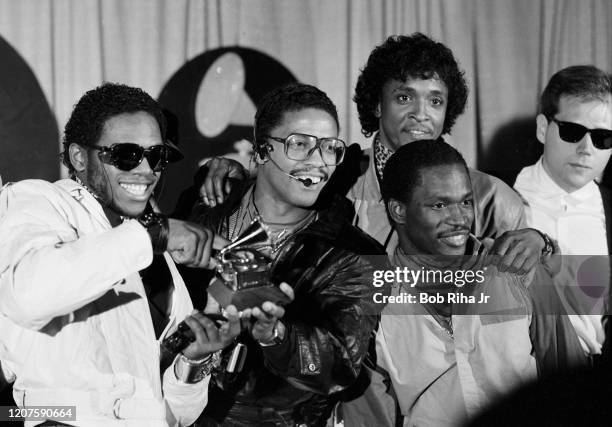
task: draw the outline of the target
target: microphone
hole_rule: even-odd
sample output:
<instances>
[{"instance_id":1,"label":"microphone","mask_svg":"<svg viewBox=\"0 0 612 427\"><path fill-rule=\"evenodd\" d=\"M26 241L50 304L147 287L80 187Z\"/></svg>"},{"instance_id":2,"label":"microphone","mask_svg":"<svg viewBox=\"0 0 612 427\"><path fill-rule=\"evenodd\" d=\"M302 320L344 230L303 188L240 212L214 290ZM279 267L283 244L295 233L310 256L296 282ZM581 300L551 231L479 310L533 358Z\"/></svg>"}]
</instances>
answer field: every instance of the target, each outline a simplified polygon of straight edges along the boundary
<instances>
[{"instance_id":1,"label":"microphone","mask_svg":"<svg viewBox=\"0 0 612 427\"><path fill-rule=\"evenodd\" d=\"M268 156L268 159L284 174L293 179L301 182L304 186L309 187L313 185L315 183L309 178L304 178L292 175L293 174L288 173L281 168L273 159Z\"/></svg>"},{"instance_id":2,"label":"microphone","mask_svg":"<svg viewBox=\"0 0 612 427\"><path fill-rule=\"evenodd\" d=\"M309 178L296 178L301 182L307 187L313 185L313 181ZM297 179L291 175L288 175L291 177L295 179Z\"/></svg>"}]
</instances>

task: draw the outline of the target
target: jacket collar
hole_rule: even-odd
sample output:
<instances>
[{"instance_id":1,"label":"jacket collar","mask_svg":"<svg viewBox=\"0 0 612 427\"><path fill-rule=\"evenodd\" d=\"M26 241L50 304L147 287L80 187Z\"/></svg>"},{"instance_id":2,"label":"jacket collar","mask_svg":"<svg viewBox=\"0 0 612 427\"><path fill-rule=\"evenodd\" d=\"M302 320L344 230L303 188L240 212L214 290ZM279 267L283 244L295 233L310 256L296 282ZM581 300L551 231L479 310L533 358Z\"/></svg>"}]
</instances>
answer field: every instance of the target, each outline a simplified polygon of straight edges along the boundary
<instances>
[{"instance_id":1,"label":"jacket collar","mask_svg":"<svg viewBox=\"0 0 612 427\"><path fill-rule=\"evenodd\" d=\"M88 211L95 220L105 227L109 227L111 224L100 202L83 186L71 179L63 179L56 182L57 185L69 193L81 206Z\"/></svg>"},{"instance_id":2,"label":"jacket collar","mask_svg":"<svg viewBox=\"0 0 612 427\"><path fill-rule=\"evenodd\" d=\"M398 245L393 256L393 264L404 267L408 267L412 269L419 269L423 268L431 270L466 270L477 269L483 267L490 247L492 246L493 240L487 238L480 240L476 238L473 234L470 233L466 253L464 256L452 256L417 254L408 254Z\"/></svg>"},{"instance_id":3,"label":"jacket collar","mask_svg":"<svg viewBox=\"0 0 612 427\"><path fill-rule=\"evenodd\" d=\"M337 236L345 225L350 224L354 214L354 209L349 200L342 196L334 195L322 203L316 203L313 207L318 213L318 218L303 231L327 237ZM201 224L207 225L217 230L219 230L224 221L228 221L231 216L239 208L243 198L248 194L248 190L254 185L254 180L248 180L233 186L230 194L225 202L212 208L210 208L203 204L196 205L191 216L191 219Z\"/></svg>"}]
</instances>

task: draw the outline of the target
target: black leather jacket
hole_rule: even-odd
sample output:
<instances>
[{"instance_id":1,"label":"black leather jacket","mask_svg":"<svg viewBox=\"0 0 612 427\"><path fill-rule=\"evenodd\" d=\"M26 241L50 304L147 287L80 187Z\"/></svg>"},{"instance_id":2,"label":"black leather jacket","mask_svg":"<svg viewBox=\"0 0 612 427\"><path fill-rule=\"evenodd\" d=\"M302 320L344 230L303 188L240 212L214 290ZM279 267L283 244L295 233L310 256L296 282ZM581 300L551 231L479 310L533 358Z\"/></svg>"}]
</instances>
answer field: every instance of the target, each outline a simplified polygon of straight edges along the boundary
<instances>
[{"instance_id":1,"label":"black leather jacket","mask_svg":"<svg viewBox=\"0 0 612 427\"><path fill-rule=\"evenodd\" d=\"M274 408L280 410L293 409L293 420L314 425L327 417L326 408L331 399L326 397L355 383L368 348L369 339L384 305L374 303L373 293L387 290L373 287L373 271L389 268L387 257L381 245L351 224L352 207L346 198L336 198L329 208L319 211L318 219L305 229L291 236L281 249L273 264L271 273L274 283L287 282L295 290L295 299L286 309L282 322L287 327L283 343L263 348L246 335L240 338L248 347L247 359L241 374L218 373L213 376L205 415L222 421L224 413L236 402L241 405ZM226 203L216 208L197 207L192 218L217 230L221 230L222 222L227 220L238 205L247 186L241 186L237 196L233 193Z\"/></svg>"}]
</instances>

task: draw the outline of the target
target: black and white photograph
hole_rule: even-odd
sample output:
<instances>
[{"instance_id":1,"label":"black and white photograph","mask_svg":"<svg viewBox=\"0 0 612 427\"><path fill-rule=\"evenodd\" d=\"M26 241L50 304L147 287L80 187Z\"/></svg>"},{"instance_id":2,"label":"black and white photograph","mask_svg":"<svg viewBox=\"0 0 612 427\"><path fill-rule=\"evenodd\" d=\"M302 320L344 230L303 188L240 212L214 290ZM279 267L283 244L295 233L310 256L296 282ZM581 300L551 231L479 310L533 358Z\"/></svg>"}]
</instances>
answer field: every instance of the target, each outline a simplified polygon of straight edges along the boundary
<instances>
[{"instance_id":1,"label":"black and white photograph","mask_svg":"<svg viewBox=\"0 0 612 427\"><path fill-rule=\"evenodd\" d=\"M32 427L355 427L612 426L612 289L612 57L612 2L608 0L0 0L0 425Z\"/></svg>"}]
</instances>

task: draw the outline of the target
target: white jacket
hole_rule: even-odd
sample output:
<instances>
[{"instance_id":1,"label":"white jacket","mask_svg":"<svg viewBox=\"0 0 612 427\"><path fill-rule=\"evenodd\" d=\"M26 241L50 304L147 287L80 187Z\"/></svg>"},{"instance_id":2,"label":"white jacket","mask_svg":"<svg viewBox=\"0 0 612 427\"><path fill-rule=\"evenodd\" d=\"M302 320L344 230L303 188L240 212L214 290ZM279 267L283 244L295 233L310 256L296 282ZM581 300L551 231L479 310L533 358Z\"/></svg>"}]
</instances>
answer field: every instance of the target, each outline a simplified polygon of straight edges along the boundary
<instances>
[{"instance_id":1,"label":"white jacket","mask_svg":"<svg viewBox=\"0 0 612 427\"><path fill-rule=\"evenodd\" d=\"M76 406L76 421L65 421L70 424L88 426L158 426L191 424L205 407L209 377L196 384L182 384L175 378L172 365L160 376L159 342L156 338L142 281L138 273L152 262L152 249L150 239L144 227L132 219L112 229L100 204L82 187L72 180L61 180L53 184L38 180L28 180L13 184L7 184L0 194L0 336L2 366L15 374L14 397L18 405L57 405ZM173 331L181 320L192 311L193 307L183 281L169 255L165 254L174 282L170 322L161 337Z\"/></svg>"},{"instance_id":2,"label":"white jacket","mask_svg":"<svg viewBox=\"0 0 612 427\"><path fill-rule=\"evenodd\" d=\"M526 283L530 283L531 276L519 276L500 272L493 266L484 267L484 252L479 257L469 258L460 271L482 272L484 280L480 283L465 284L463 295L473 295L477 302L482 294L490 298L489 304L472 303L451 305L453 311L451 316L452 334L439 323L419 299L423 291L417 287L412 288L416 301L389 303L383 311L376 339L377 363L389 374L404 420L404 426L437 427L464 425L467 419L474 417L481 410L520 385L536 379L538 374L530 330L534 309ZM396 257L392 263L414 271L436 269L418 261L417 257L407 257L403 260ZM408 288L401 284L392 288L392 295L401 295ZM437 284L429 285L431 296Z\"/></svg>"}]
</instances>

